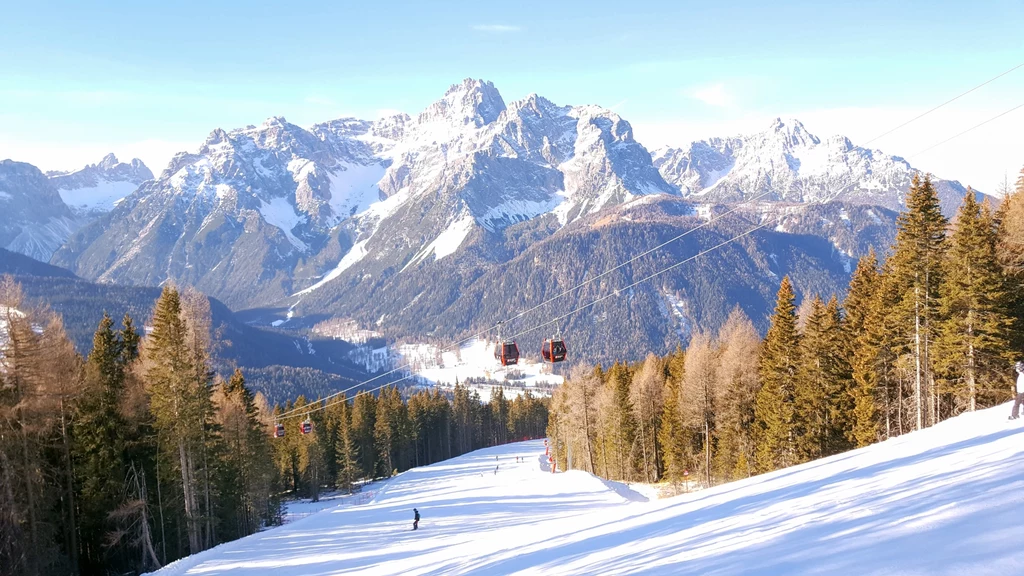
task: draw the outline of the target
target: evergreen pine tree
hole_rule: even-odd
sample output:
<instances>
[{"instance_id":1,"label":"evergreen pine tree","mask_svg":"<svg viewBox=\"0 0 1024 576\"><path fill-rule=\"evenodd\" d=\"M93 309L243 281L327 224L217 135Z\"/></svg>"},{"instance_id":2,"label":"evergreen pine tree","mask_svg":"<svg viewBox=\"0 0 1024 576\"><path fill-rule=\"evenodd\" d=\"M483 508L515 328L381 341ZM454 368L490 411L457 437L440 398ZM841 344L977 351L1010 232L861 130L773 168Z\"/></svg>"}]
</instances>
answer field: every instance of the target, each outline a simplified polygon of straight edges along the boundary
<instances>
[{"instance_id":1,"label":"evergreen pine tree","mask_svg":"<svg viewBox=\"0 0 1024 576\"><path fill-rule=\"evenodd\" d=\"M793 386L800 363L800 338L796 327L795 296L788 276L783 278L778 292L776 305L771 320L771 325L762 345L759 361L759 373L762 385L756 399L755 418L756 465L759 472L765 472L791 465L796 462L794 398Z\"/></svg>"},{"instance_id":2,"label":"evergreen pine tree","mask_svg":"<svg viewBox=\"0 0 1024 576\"><path fill-rule=\"evenodd\" d=\"M871 323L879 321L880 312L875 306L879 281L877 256L872 248L867 256L861 258L851 280L845 304L847 315L843 330L843 339L846 348L845 353L851 364L853 383L852 389L853 411L850 439L858 448L878 441L880 432L879 419L878 378L876 363L878 352L870 330Z\"/></svg>"},{"instance_id":3,"label":"evergreen pine tree","mask_svg":"<svg viewBox=\"0 0 1024 576\"><path fill-rule=\"evenodd\" d=\"M937 364L955 399L955 413L963 410L974 411L978 405L979 391L983 383L1001 380L1013 358L1009 353L1007 338L1012 323L1006 308L1005 282L998 260L996 246L997 238L995 226L987 207L978 206L973 190L969 189L960 208L948 251L941 294L941 314L943 319L937 344Z\"/></svg>"},{"instance_id":4,"label":"evergreen pine tree","mask_svg":"<svg viewBox=\"0 0 1024 576\"><path fill-rule=\"evenodd\" d=\"M166 285L156 305L153 318L153 328L143 347L145 378L157 429L168 446L166 453L173 451L174 457L168 460L179 472L183 511L189 550L193 553L201 551L209 541L204 532L207 518L202 510L204 479L200 474L204 468L203 458L205 451L204 439L209 418L209 390L197 375L206 372L208 368L194 365L197 355L190 347L189 328L182 316L181 301L175 288Z\"/></svg>"},{"instance_id":5,"label":"evergreen pine tree","mask_svg":"<svg viewBox=\"0 0 1024 576\"><path fill-rule=\"evenodd\" d=\"M930 177L915 176L906 198L906 209L897 219L897 235L891 259L891 280L900 297L891 311L907 343L904 352L912 355L914 366L914 425L917 430L935 421L938 407L933 381L931 348L939 321L938 301L942 277L947 221L941 212L938 198Z\"/></svg>"},{"instance_id":6,"label":"evergreen pine tree","mask_svg":"<svg viewBox=\"0 0 1024 576\"><path fill-rule=\"evenodd\" d=\"M83 568L87 571L100 569L107 554L104 545L107 535L113 528L108 521L108 514L120 505L122 485L128 463L124 459L126 448L123 434L127 427L118 408L125 382L125 365L123 361L123 344L113 329L113 321L105 312L93 337L93 347L87 359L85 371L85 386L77 410L74 446L77 487L79 494L81 548Z\"/></svg>"}]
</instances>

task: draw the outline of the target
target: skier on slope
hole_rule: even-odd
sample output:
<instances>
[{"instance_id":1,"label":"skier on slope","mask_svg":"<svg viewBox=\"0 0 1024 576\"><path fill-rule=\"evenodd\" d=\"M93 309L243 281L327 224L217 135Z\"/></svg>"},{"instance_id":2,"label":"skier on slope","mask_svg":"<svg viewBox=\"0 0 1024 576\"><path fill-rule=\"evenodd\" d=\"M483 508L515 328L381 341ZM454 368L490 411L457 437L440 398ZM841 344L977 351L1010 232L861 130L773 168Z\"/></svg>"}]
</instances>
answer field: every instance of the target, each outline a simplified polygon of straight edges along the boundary
<instances>
[{"instance_id":1,"label":"skier on slope","mask_svg":"<svg viewBox=\"0 0 1024 576\"><path fill-rule=\"evenodd\" d=\"M414 508L414 519L413 530L417 530L418 528L418 523L420 519L420 515L417 509Z\"/></svg>"},{"instance_id":2,"label":"skier on slope","mask_svg":"<svg viewBox=\"0 0 1024 576\"><path fill-rule=\"evenodd\" d=\"M1016 420L1019 416L1019 410L1022 405L1024 405L1024 361L1018 361L1015 366L1015 368L1018 374L1015 389L1016 393L1015 400L1011 415L1009 420Z\"/></svg>"}]
</instances>

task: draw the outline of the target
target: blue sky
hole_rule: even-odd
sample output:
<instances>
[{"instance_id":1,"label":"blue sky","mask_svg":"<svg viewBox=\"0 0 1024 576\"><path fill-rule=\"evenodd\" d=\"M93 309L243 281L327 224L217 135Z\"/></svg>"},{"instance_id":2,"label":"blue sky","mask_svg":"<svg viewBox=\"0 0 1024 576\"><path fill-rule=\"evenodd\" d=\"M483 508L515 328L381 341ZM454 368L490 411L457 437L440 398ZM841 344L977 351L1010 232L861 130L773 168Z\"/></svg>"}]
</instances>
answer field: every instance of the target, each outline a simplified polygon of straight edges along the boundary
<instances>
[{"instance_id":1,"label":"blue sky","mask_svg":"<svg viewBox=\"0 0 1024 576\"><path fill-rule=\"evenodd\" d=\"M302 126L348 114L371 119L390 109L416 113L465 76L492 80L508 101L536 92L560 104L599 104L613 109L633 124L637 138L649 147L762 129L775 116L800 118L818 136L842 133L862 142L1024 60L1024 2L786 2L785 7L763 2L281 2L21 2L4 5L4 34L0 35L0 156L32 162L44 169L70 168L97 161L108 150L122 157L139 156L159 172L174 151L195 148L214 127L235 128L279 114ZM1006 171L1014 174L1024 163L1024 109L912 161L916 166L990 190ZM1024 101L1024 67L927 118L873 144L888 152L907 156Z\"/></svg>"}]
</instances>

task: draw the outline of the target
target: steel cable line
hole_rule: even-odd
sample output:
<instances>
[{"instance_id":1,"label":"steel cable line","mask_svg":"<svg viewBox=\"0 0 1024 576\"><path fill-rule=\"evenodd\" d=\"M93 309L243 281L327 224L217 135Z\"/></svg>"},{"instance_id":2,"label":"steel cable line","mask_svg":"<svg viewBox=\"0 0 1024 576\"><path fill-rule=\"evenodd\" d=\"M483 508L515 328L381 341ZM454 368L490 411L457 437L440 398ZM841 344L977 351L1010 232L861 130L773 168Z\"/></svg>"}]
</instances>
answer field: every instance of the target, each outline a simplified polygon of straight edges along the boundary
<instances>
[{"instance_id":1,"label":"steel cable line","mask_svg":"<svg viewBox=\"0 0 1024 576\"><path fill-rule=\"evenodd\" d=\"M465 343L491 333L502 324L516 320L603 277L652 253L690 234L706 227L741 209L744 205L761 199L771 192L767 191L752 198L747 199L726 211L711 218L644 252L597 275L583 281L540 303L509 318L500 321L490 327L462 339L440 350L441 352L450 351L459 348ZM325 403L332 399L364 385L411 367L412 363L408 362L320 399L316 401ZM279 414L279 419L283 420L293 416L306 414L311 410L304 408L294 408ZM397 380L389 381L388 384L400 382L409 377L405 377Z\"/></svg>"},{"instance_id":2,"label":"steel cable line","mask_svg":"<svg viewBox=\"0 0 1024 576\"><path fill-rule=\"evenodd\" d=\"M942 145L952 140L970 132L1001 117L1006 115L1020 108L1024 107L1024 102L991 118L990 118L961 132L927 148L907 157L908 159L916 157Z\"/></svg>"},{"instance_id":3,"label":"steel cable line","mask_svg":"<svg viewBox=\"0 0 1024 576\"><path fill-rule=\"evenodd\" d=\"M958 95L899 125L869 140L860 146L865 147L874 142L892 133L941 108L986 85L1001 77L1006 75L1024 66L1024 62L1019 64L980 84Z\"/></svg>"}]
</instances>

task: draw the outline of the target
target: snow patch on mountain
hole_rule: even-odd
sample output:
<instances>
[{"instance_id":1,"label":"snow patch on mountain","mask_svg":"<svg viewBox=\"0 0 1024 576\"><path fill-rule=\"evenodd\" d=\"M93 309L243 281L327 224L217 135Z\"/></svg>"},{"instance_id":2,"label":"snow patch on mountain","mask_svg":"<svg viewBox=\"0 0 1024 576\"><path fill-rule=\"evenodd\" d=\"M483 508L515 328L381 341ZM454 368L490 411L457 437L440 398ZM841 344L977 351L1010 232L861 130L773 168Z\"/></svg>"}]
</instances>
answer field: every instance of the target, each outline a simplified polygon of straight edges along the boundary
<instances>
[{"instance_id":1,"label":"snow patch on mountain","mask_svg":"<svg viewBox=\"0 0 1024 576\"><path fill-rule=\"evenodd\" d=\"M56 187L62 199L76 215L94 217L109 212L124 198L133 192L143 183L154 178L153 174L140 159L133 159L127 163L122 163L112 154L108 154L101 161L78 170L65 172L55 171L47 172L46 176Z\"/></svg>"},{"instance_id":2,"label":"snow patch on mountain","mask_svg":"<svg viewBox=\"0 0 1024 576\"><path fill-rule=\"evenodd\" d=\"M280 229L288 239L298 250L305 252L309 251L309 246L294 235L292 230L298 225L306 222L306 216L298 214L293 206L289 203L286 198L272 198L269 202L261 200L259 211L267 223Z\"/></svg>"},{"instance_id":3,"label":"snow patch on mountain","mask_svg":"<svg viewBox=\"0 0 1024 576\"><path fill-rule=\"evenodd\" d=\"M473 228L474 220L471 214L465 214L453 222L439 235L419 253L412 259L407 267L423 260L433 253L435 262L456 252Z\"/></svg>"},{"instance_id":4,"label":"snow patch on mountain","mask_svg":"<svg viewBox=\"0 0 1024 576\"><path fill-rule=\"evenodd\" d=\"M75 189L58 189L62 200L74 211L80 213L103 213L111 211L122 199L132 193L138 186L131 182L113 182L105 180L99 180L95 186L86 187Z\"/></svg>"},{"instance_id":5,"label":"snow patch on mountain","mask_svg":"<svg viewBox=\"0 0 1024 576\"><path fill-rule=\"evenodd\" d=\"M329 172L330 186L330 205L333 212L339 221L349 217L367 211L372 204L381 201L380 190L378 185L386 170L385 166L380 163L365 165L346 162L341 162L335 171Z\"/></svg>"},{"instance_id":6,"label":"snow patch on mountain","mask_svg":"<svg viewBox=\"0 0 1024 576\"><path fill-rule=\"evenodd\" d=\"M366 249L367 240L363 240L355 244L333 269L317 282L307 288L293 294L293 296L300 296L308 294L320 288L341 275L346 270L364 258L368 253Z\"/></svg>"}]
</instances>

